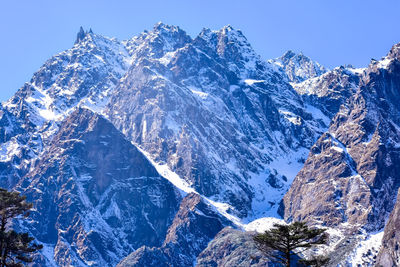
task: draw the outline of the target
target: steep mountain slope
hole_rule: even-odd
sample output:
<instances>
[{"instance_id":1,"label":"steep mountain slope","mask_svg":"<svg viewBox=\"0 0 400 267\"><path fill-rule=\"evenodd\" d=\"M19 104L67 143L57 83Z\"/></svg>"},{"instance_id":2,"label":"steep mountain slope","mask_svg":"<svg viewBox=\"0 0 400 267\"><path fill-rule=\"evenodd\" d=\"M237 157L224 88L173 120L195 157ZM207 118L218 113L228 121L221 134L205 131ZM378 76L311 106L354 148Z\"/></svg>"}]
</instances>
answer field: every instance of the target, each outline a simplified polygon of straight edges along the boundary
<instances>
[{"instance_id":1,"label":"steep mountain slope","mask_svg":"<svg viewBox=\"0 0 400 267\"><path fill-rule=\"evenodd\" d=\"M76 43L72 48L58 54L49 60L33 75L32 79L21 88L18 91L4 106L18 118L24 121L25 128L42 126L45 121L52 120L59 120L69 113L71 109L79 104L91 107L94 103L96 110L100 110L107 102L107 98L118 81L126 71L129 65L129 55L125 46L115 39L110 39L93 33L92 31L85 33L81 27Z\"/></svg>"},{"instance_id":2,"label":"steep mountain slope","mask_svg":"<svg viewBox=\"0 0 400 267\"><path fill-rule=\"evenodd\" d=\"M382 241L382 246L377 259L377 264L383 266L398 266L400 263L400 259L399 248L400 238L398 229L400 229L400 194L398 194L396 203L394 208L390 215L389 219L385 227L384 234Z\"/></svg>"},{"instance_id":3,"label":"steep mountain slope","mask_svg":"<svg viewBox=\"0 0 400 267\"><path fill-rule=\"evenodd\" d=\"M370 231L382 229L386 219L394 206L394 202L400 183L399 168L400 152L399 148L400 138L400 108L398 104L400 99L400 55L399 50L400 44L396 44L388 55L380 61L373 61L363 75L360 86L354 95L349 98L332 120L329 130L323 134L311 149L309 156L303 168L296 177L291 187L283 200L282 211L287 221L304 220L318 224L337 227L342 226L348 228L358 229L362 227Z\"/></svg>"},{"instance_id":4,"label":"steep mountain slope","mask_svg":"<svg viewBox=\"0 0 400 267\"><path fill-rule=\"evenodd\" d=\"M158 266L192 266L200 252L204 250L208 244L223 227L232 224L228 220L219 214L210 204L205 202L198 194L190 193L181 202L179 210L167 232L167 234L162 246L158 248L150 248L146 246L140 248L121 261L117 266L119 267L140 266L154 266L155 263Z\"/></svg>"},{"instance_id":5,"label":"steep mountain slope","mask_svg":"<svg viewBox=\"0 0 400 267\"><path fill-rule=\"evenodd\" d=\"M12 167L20 164L21 158L26 157L27 152L26 148L19 145L21 143L28 143L28 140L26 140L26 132L21 126L17 119L6 109L0 104L0 187L7 188L11 185L13 185L19 180L17 179L25 170Z\"/></svg>"},{"instance_id":6,"label":"steep mountain slope","mask_svg":"<svg viewBox=\"0 0 400 267\"><path fill-rule=\"evenodd\" d=\"M133 250L143 245L160 245L178 207L180 195L168 181L161 177L147 159L116 130L113 125L100 116L86 109L77 109L61 123L60 129L46 148L35 162L29 173L20 180L17 189L27 196L35 205L29 221L25 226L39 241L45 243L47 249L52 252L44 255L48 265L53 261L60 266L112 266Z\"/></svg>"},{"instance_id":7,"label":"steep mountain slope","mask_svg":"<svg viewBox=\"0 0 400 267\"><path fill-rule=\"evenodd\" d=\"M19 179L31 168L30 164L32 160L38 156L57 130L59 122L74 110L75 106L85 106L99 112L106 103L111 92L129 65L129 55L124 45L115 39L111 39L89 32L84 32L82 28L78 35L75 45L70 49L56 55L50 59L33 75L32 79L21 87L11 99L4 103L0 114L1 118L0 131L1 155L8 155L1 158L1 166L2 177L8 177L0 181L0 185L7 188L12 188Z\"/></svg>"},{"instance_id":8,"label":"steep mountain slope","mask_svg":"<svg viewBox=\"0 0 400 267\"><path fill-rule=\"evenodd\" d=\"M145 33L127 43L133 43L131 50L133 62L131 67L116 89L106 109L106 113L115 126L152 157L156 162L167 165L199 193L219 201L229 203L231 212L242 217L264 213L275 214L278 202L290 184L293 177L300 168L309 148L326 125L306 111L301 99L289 84L286 75L275 65L262 61L253 50L242 33L228 26L218 31L204 30L193 40L177 27L157 24L152 32Z\"/></svg>"}]
</instances>

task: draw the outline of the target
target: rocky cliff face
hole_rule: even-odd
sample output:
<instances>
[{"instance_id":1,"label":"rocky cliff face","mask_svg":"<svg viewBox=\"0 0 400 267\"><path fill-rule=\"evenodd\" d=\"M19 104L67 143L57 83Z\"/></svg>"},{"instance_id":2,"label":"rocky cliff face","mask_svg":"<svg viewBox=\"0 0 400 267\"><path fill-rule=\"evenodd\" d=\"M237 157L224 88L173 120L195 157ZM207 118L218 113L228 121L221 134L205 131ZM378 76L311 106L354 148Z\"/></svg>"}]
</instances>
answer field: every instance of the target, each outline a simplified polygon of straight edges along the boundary
<instances>
[{"instance_id":1,"label":"rocky cliff face","mask_svg":"<svg viewBox=\"0 0 400 267\"><path fill-rule=\"evenodd\" d=\"M400 265L400 257L399 250L400 238L398 229L400 229L400 194L398 194L396 203L394 208L390 215L389 219L385 227L384 234L382 241L382 246L380 251L378 255L377 264L379 266L396 266Z\"/></svg>"},{"instance_id":2,"label":"rocky cliff face","mask_svg":"<svg viewBox=\"0 0 400 267\"><path fill-rule=\"evenodd\" d=\"M147 159L116 130L113 125L100 116L86 109L78 109L62 122L59 130L49 145L34 163L32 168L19 182L17 188L34 203L34 210L26 227L39 241L54 249L54 254L50 254L46 260L51 263L54 255L54 262L61 266L73 265L78 266L94 265L99 266L112 266L133 250L143 245L160 245L178 207L180 195L168 181L161 177Z\"/></svg>"},{"instance_id":3,"label":"rocky cliff face","mask_svg":"<svg viewBox=\"0 0 400 267\"><path fill-rule=\"evenodd\" d=\"M309 156L303 168L299 173L283 201L285 220L306 220L327 225L336 225L347 222L351 225L363 225L371 229L379 229L383 227L385 219L392 209L400 180L399 173L399 166L394 162L399 162L399 104L400 90L400 78L399 45L395 45L387 56L378 62L372 62L363 76L361 84L356 93L343 105L333 119L328 131L321 136L315 145L311 148Z\"/></svg>"},{"instance_id":4,"label":"rocky cliff face","mask_svg":"<svg viewBox=\"0 0 400 267\"><path fill-rule=\"evenodd\" d=\"M118 267L141 266L152 266L156 263L161 266L192 266L200 252L205 249L207 245L224 226L232 223L219 214L211 205L206 203L198 194L190 193L182 200L179 210L168 230L167 234L162 246L157 248L142 247L127 257L117 265Z\"/></svg>"}]
</instances>

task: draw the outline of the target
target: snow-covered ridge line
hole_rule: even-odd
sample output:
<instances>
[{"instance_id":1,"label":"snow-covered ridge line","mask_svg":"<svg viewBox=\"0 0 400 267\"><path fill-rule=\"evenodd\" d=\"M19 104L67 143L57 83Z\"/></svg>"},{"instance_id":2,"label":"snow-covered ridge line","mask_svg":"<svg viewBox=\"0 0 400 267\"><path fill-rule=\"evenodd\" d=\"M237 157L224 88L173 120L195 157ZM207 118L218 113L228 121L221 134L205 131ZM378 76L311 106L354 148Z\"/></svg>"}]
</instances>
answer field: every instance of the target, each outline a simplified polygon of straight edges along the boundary
<instances>
[{"instance_id":1,"label":"snow-covered ridge line","mask_svg":"<svg viewBox=\"0 0 400 267\"><path fill-rule=\"evenodd\" d=\"M233 208L229 204L220 202L214 201L200 194L194 189L183 179L179 175L174 172L165 164L159 164L154 161L151 157L152 156L137 145L132 142L131 143L136 146L141 153L146 156L146 157L150 162L156 169L160 175L169 181L177 188L180 190L182 197L183 197L190 193L194 193L199 195L217 211L224 217L242 229L245 229L245 225L239 217L232 215L227 212L228 209Z\"/></svg>"}]
</instances>

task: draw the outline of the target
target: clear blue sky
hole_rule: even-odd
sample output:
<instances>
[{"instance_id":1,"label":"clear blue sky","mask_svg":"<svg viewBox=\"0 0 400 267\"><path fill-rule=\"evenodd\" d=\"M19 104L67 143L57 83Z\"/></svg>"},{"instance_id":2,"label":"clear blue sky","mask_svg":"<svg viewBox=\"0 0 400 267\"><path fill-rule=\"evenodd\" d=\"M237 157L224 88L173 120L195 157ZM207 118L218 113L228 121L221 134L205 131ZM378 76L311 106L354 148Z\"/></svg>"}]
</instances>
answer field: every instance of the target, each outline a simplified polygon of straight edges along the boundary
<instances>
[{"instance_id":1,"label":"clear blue sky","mask_svg":"<svg viewBox=\"0 0 400 267\"><path fill-rule=\"evenodd\" d=\"M200 0L167 0L151 1L115 0L111 1L99 0L68 0L64 1L44 0L2 0L0 7L0 102L8 99L51 56L72 46L77 32L81 25L86 29L90 27L97 33L120 39L127 39L153 26L158 21L179 26L193 36L197 35L203 27L218 29L228 24L243 31L257 52L265 59L277 57L289 49L300 51L330 68L343 64L352 64L358 67L366 66L371 58L380 58L386 54L392 45L400 41L400 0L334 0L330 1L316 0L295 0L291 1L279 0Z\"/></svg>"}]
</instances>

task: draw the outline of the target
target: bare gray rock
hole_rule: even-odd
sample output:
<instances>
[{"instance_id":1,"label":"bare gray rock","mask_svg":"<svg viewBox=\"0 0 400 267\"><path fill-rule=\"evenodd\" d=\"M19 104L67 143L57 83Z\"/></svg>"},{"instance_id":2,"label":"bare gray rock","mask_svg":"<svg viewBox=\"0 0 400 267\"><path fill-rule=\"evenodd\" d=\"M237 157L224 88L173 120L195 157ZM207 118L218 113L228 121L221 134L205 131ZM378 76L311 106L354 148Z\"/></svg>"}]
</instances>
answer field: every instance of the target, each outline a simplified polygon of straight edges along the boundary
<instances>
[{"instance_id":1,"label":"bare gray rock","mask_svg":"<svg viewBox=\"0 0 400 267\"><path fill-rule=\"evenodd\" d=\"M232 227L227 227L218 233L218 234L208 245L197 258L197 262L196 266L201 267L222 267L235 266L250 267L273 266L265 256L257 248L253 240L253 236L255 233L241 231L230 228Z\"/></svg>"},{"instance_id":2,"label":"bare gray rock","mask_svg":"<svg viewBox=\"0 0 400 267\"><path fill-rule=\"evenodd\" d=\"M155 246L160 245L177 210L180 199L180 195L168 181L160 176L150 163L112 124L102 117L86 109L77 109L60 125L60 129L49 145L40 156L29 173L22 178L17 187L34 205L34 211L30 214L30 219L25 226L38 241L54 248L54 254L46 255L49 262L55 261L59 266L75 265L113 266L135 249L143 245Z\"/></svg>"},{"instance_id":3,"label":"bare gray rock","mask_svg":"<svg viewBox=\"0 0 400 267\"><path fill-rule=\"evenodd\" d=\"M377 259L377 266L400 266L400 253L399 249L400 241L400 235L399 231L400 227L400 194L398 194L396 203L394 208L390 215L389 219L385 227L384 234L382 241L382 246Z\"/></svg>"},{"instance_id":4,"label":"bare gray rock","mask_svg":"<svg viewBox=\"0 0 400 267\"><path fill-rule=\"evenodd\" d=\"M155 248L143 247L137 250L121 261L117 267L146 266L150 266L154 262L160 263L163 266L192 266L200 252L204 250L209 242L213 239L218 232L226 226L232 223L220 215L208 204L197 194L189 193L182 201L178 212L169 228L165 239L162 246Z\"/></svg>"},{"instance_id":5,"label":"bare gray rock","mask_svg":"<svg viewBox=\"0 0 400 267\"><path fill-rule=\"evenodd\" d=\"M322 135L317 142L311 149L309 156L302 170L300 171L283 201L282 211L287 221L304 220L331 226L335 226L344 222L354 225L364 226L368 229L380 229L394 205L394 199L400 184L400 167L394 162L399 162L400 158L399 144L400 140L400 108L398 104L400 99L400 58L398 52L399 45L395 45L387 57L378 62L372 62L364 74L361 85L355 94L342 106L332 121L328 132Z\"/></svg>"}]
</instances>

